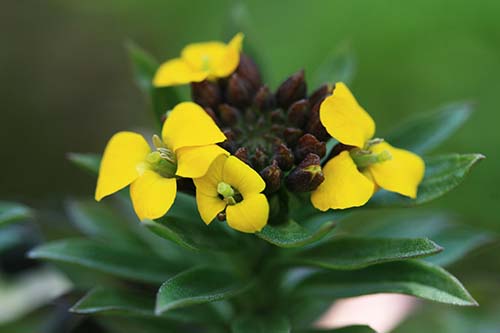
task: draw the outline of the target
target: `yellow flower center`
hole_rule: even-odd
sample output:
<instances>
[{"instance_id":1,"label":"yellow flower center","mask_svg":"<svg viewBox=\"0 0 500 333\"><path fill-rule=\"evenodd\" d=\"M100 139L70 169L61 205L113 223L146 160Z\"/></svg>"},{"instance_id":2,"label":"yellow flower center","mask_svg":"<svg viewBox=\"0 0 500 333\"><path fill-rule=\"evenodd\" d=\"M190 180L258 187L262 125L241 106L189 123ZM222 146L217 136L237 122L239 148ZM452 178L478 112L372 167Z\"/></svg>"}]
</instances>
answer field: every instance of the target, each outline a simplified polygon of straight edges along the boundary
<instances>
[{"instance_id":1,"label":"yellow flower center","mask_svg":"<svg viewBox=\"0 0 500 333\"><path fill-rule=\"evenodd\" d=\"M217 187L217 191L222 200L223 200L229 205L234 205L242 201L242 197L240 193L231 186L231 185L221 181L221 182L218 183Z\"/></svg>"},{"instance_id":2,"label":"yellow flower center","mask_svg":"<svg viewBox=\"0 0 500 333\"><path fill-rule=\"evenodd\" d=\"M147 154L146 161L150 168L152 170L156 172L165 178L174 178L177 170L177 162L175 154L169 149L165 145L157 135L154 135L152 141L157 150Z\"/></svg>"}]
</instances>

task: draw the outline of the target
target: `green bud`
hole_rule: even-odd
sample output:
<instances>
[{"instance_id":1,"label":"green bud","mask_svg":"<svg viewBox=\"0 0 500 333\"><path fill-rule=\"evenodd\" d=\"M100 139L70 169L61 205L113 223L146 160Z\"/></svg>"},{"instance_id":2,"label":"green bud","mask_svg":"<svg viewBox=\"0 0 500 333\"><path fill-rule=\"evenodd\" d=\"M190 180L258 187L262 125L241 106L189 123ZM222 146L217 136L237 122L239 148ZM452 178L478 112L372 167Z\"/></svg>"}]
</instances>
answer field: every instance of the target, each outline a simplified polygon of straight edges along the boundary
<instances>
[{"instance_id":1,"label":"green bud","mask_svg":"<svg viewBox=\"0 0 500 333\"><path fill-rule=\"evenodd\" d=\"M377 154L375 154L370 151L363 150L359 149L354 149L350 151L351 157L355 163L358 168L365 168L371 165L378 163L384 162L392 159L392 156L389 151L385 150Z\"/></svg>"},{"instance_id":2,"label":"green bud","mask_svg":"<svg viewBox=\"0 0 500 333\"><path fill-rule=\"evenodd\" d=\"M235 195L235 192L233 188L228 184L224 182L219 182L217 186L217 191L219 194L225 198L232 197Z\"/></svg>"}]
</instances>

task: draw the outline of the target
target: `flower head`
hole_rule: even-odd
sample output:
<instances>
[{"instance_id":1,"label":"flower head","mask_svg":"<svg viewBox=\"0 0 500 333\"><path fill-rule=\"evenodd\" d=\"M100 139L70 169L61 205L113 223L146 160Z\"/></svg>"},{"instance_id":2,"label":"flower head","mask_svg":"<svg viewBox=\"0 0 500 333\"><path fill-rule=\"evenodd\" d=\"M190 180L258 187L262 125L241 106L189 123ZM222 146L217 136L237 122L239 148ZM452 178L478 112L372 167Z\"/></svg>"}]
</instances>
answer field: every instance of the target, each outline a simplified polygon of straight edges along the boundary
<instances>
[{"instance_id":1,"label":"flower head","mask_svg":"<svg viewBox=\"0 0 500 333\"><path fill-rule=\"evenodd\" d=\"M227 152L215 144L223 141L227 138L201 107L194 103L186 102L177 105L170 113L164 124L162 131L162 140L157 135L152 138L156 149L152 150L146 140L139 134L131 132L120 132L114 135L108 143L104 152L100 168L95 197L97 201L131 184L130 193L135 212L141 220L158 218L166 214L174 202L177 190L176 177L183 177L195 178L203 176L216 157Z\"/></svg>"},{"instance_id":2,"label":"flower head","mask_svg":"<svg viewBox=\"0 0 500 333\"><path fill-rule=\"evenodd\" d=\"M342 149L332 158L326 164L323 169L325 181L311 194L311 200L314 206L323 211L330 208L341 209L364 205L371 197L378 187L410 197L415 199L417 192L417 188L423 177L425 168L423 160L417 155L411 152L393 147L388 143L380 139L372 139L375 132L375 123L368 113L359 105L347 87L342 83L337 83L332 95L326 98L320 106L320 119L326 130L330 135L341 143Z\"/></svg>"},{"instance_id":3,"label":"flower head","mask_svg":"<svg viewBox=\"0 0 500 333\"><path fill-rule=\"evenodd\" d=\"M229 76L236 68L240 60L240 53L242 45L243 34L239 33L227 44L215 41L191 44L185 47L181 52L181 56L167 61L160 66L153 80L154 86L169 86L187 84L193 82L200 82L207 79L210 80Z\"/></svg>"},{"instance_id":4,"label":"flower head","mask_svg":"<svg viewBox=\"0 0 500 333\"><path fill-rule=\"evenodd\" d=\"M260 193L265 189L265 183L256 171L236 157L221 155L215 159L205 176L193 180L196 186L196 198L199 212L204 222L207 224L211 223L213 219L221 213L225 213L225 217L229 226L241 232L253 233L261 230L267 223L269 212L269 205L265 195Z\"/></svg>"}]
</instances>

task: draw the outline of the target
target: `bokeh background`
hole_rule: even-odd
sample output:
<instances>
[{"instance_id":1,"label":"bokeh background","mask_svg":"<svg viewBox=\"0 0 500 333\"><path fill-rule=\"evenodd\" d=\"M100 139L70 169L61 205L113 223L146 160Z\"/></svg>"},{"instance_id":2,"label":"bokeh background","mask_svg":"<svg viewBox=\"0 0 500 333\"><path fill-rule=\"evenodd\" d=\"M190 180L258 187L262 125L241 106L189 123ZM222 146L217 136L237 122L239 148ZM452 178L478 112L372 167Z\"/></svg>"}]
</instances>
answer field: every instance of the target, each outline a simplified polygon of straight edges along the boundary
<instances>
[{"instance_id":1,"label":"bokeh background","mask_svg":"<svg viewBox=\"0 0 500 333\"><path fill-rule=\"evenodd\" d=\"M377 1L271 1L259 0L237 3L233 1L97 0L76 1L60 0L2 0L0 7L0 149L2 160L0 167L0 199L24 202L38 209L41 221L56 230L64 223L53 217L63 199L69 196L93 196L94 178L83 174L65 159L68 152L101 152L108 138L116 131L152 127L152 117L145 100L133 83L130 66L124 46L126 41L132 40L161 60L176 56L183 45L195 41L218 39L226 40L235 32L227 20L230 10L238 17L246 39L266 72L265 78L274 88L288 75L303 67L310 74L337 47L349 49L356 57L356 75L350 86L360 102L376 119L380 135L413 113L431 110L449 102L469 100L475 103L476 110L467 124L437 152L480 152L488 156L458 189L427 206L456 212L462 222L495 233L500 232L498 209L500 201L500 110L498 106L500 93L500 2L492 0L472 1L463 0ZM404 330L438 329L440 320L430 320L436 313L457 329L463 329L466 318L489 324L488 315L500 309L495 303L499 291L500 267L496 253L500 249L498 242L477 251L451 269L483 304L481 308L464 310L434 305L427 305L410 319ZM491 316L492 324L485 329L498 328Z\"/></svg>"}]
</instances>

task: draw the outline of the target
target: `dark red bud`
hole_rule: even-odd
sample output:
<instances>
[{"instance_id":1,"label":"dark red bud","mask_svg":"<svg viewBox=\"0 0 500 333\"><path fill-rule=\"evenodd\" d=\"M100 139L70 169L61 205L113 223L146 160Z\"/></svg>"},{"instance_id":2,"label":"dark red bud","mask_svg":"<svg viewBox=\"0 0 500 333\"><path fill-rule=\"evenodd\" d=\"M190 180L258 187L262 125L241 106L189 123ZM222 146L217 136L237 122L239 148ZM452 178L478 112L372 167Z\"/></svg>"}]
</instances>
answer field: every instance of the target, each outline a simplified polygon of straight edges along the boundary
<instances>
[{"instance_id":1,"label":"dark red bud","mask_svg":"<svg viewBox=\"0 0 500 333\"><path fill-rule=\"evenodd\" d=\"M226 220L226 214L225 212L221 212L217 214L217 220L222 222Z\"/></svg>"},{"instance_id":2,"label":"dark red bud","mask_svg":"<svg viewBox=\"0 0 500 333\"><path fill-rule=\"evenodd\" d=\"M259 109L262 110L269 110L275 108L276 104L275 98L267 86L261 86L257 92L254 98L253 104Z\"/></svg>"},{"instance_id":3,"label":"dark red bud","mask_svg":"<svg viewBox=\"0 0 500 333\"><path fill-rule=\"evenodd\" d=\"M257 90L260 86L262 82L261 77L258 66L255 63L250 57L244 54L240 54L240 61L238 67L236 71L240 77L244 79L249 82L252 86L254 90Z\"/></svg>"},{"instance_id":4,"label":"dark red bud","mask_svg":"<svg viewBox=\"0 0 500 333\"><path fill-rule=\"evenodd\" d=\"M271 111L270 116L271 114L271 122L274 123L284 123L285 119L285 115L283 111L284 110L278 109Z\"/></svg>"},{"instance_id":5,"label":"dark red bud","mask_svg":"<svg viewBox=\"0 0 500 333\"><path fill-rule=\"evenodd\" d=\"M251 160L252 164L255 168L257 171L261 170L267 165L268 161L268 157L262 149L256 147L254 155Z\"/></svg>"},{"instance_id":6,"label":"dark red bud","mask_svg":"<svg viewBox=\"0 0 500 333\"><path fill-rule=\"evenodd\" d=\"M266 184L265 193L270 194L277 192L279 190L281 183L282 171L278 165L277 161L273 161L272 164L264 168L260 173L261 177L262 177Z\"/></svg>"},{"instance_id":7,"label":"dark red bud","mask_svg":"<svg viewBox=\"0 0 500 333\"><path fill-rule=\"evenodd\" d=\"M285 145L283 144L278 144L274 149L274 154L273 158L277 163L280 168L285 171L287 171L291 169L294 163L294 155L290 149Z\"/></svg>"},{"instance_id":8,"label":"dark red bud","mask_svg":"<svg viewBox=\"0 0 500 333\"><path fill-rule=\"evenodd\" d=\"M233 73L230 77L228 82L227 91L227 99L229 103L238 107L249 105L252 100L253 94L252 88L250 83L246 80L241 77L236 73Z\"/></svg>"},{"instance_id":9,"label":"dark red bud","mask_svg":"<svg viewBox=\"0 0 500 333\"><path fill-rule=\"evenodd\" d=\"M306 131L314 135L318 140L323 141L327 141L330 137L330 136L321 122L319 115L319 112L321 103L320 102L315 104L315 105L311 110L309 120L306 127Z\"/></svg>"},{"instance_id":10,"label":"dark red bud","mask_svg":"<svg viewBox=\"0 0 500 333\"><path fill-rule=\"evenodd\" d=\"M340 143L339 143L335 145L328 156L328 160L329 160L340 154L342 152L346 150L350 150L356 147L352 146L351 146Z\"/></svg>"},{"instance_id":11,"label":"dark red bud","mask_svg":"<svg viewBox=\"0 0 500 333\"><path fill-rule=\"evenodd\" d=\"M288 146L293 147L296 145L299 139L304 133L301 129L291 127L284 129L284 137L286 142Z\"/></svg>"},{"instance_id":12,"label":"dark red bud","mask_svg":"<svg viewBox=\"0 0 500 333\"><path fill-rule=\"evenodd\" d=\"M286 109L294 102L298 100L306 97L306 92L307 88L304 76L304 72L305 71L301 70L291 76L282 83L279 87L276 92L276 97L278 104L281 108Z\"/></svg>"},{"instance_id":13,"label":"dark red bud","mask_svg":"<svg viewBox=\"0 0 500 333\"><path fill-rule=\"evenodd\" d=\"M306 99L302 99L295 102L289 108L287 113L288 123L294 127L303 128L306 124L309 112L309 101Z\"/></svg>"},{"instance_id":14,"label":"dark red bud","mask_svg":"<svg viewBox=\"0 0 500 333\"><path fill-rule=\"evenodd\" d=\"M191 83L191 89L193 101L202 106L215 108L221 101L221 92L219 87L217 83L211 81L205 80L201 82L195 82Z\"/></svg>"},{"instance_id":15,"label":"dark red bud","mask_svg":"<svg viewBox=\"0 0 500 333\"><path fill-rule=\"evenodd\" d=\"M223 123L228 126L232 126L236 124L237 124L238 121L240 116L240 113L238 109L227 104L223 104L219 105L219 111L220 117Z\"/></svg>"},{"instance_id":16,"label":"dark red bud","mask_svg":"<svg viewBox=\"0 0 500 333\"><path fill-rule=\"evenodd\" d=\"M317 104L317 103L322 101L328 96L332 93L332 88L329 84L324 84L317 89L310 95L309 100L310 104L313 105Z\"/></svg>"},{"instance_id":17,"label":"dark red bud","mask_svg":"<svg viewBox=\"0 0 500 333\"><path fill-rule=\"evenodd\" d=\"M315 190L324 180L324 176L320 164L320 159L318 155L313 154L309 154L299 165L290 172L286 179L286 185L289 190L293 192L307 192Z\"/></svg>"},{"instance_id":18,"label":"dark red bud","mask_svg":"<svg viewBox=\"0 0 500 333\"><path fill-rule=\"evenodd\" d=\"M215 113L212 108L208 107L204 107L205 112L218 124L219 124L219 121Z\"/></svg>"},{"instance_id":19,"label":"dark red bud","mask_svg":"<svg viewBox=\"0 0 500 333\"><path fill-rule=\"evenodd\" d=\"M302 136L298 141L294 151L295 155L296 161L301 161L308 155L312 153L318 155L320 158L325 156L326 152L326 143L317 139L314 135L308 133Z\"/></svg>"},{"instance_id":20,"label":"dark red bud","mask_svg":"<svg viewBox=\"0 0 500 333\"><path fill-rule=\"evenodd\" d=\"M249 158L248 149L245 147L239 147L234 154L234 156L238 157L240 160L251 166L251 164Z\"/></svg>"}]
</instances>

